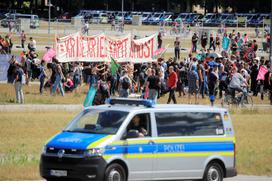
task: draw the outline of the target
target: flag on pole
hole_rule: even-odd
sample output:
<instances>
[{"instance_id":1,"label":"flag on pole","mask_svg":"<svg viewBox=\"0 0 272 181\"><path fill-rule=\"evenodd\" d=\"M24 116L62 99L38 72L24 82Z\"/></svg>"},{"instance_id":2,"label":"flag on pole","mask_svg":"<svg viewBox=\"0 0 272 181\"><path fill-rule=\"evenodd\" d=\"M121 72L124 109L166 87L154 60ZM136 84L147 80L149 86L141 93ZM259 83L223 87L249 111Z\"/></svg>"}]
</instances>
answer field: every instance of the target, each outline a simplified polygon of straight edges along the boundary
<instances>
[{"instance_id":1,"label":"flag on pole","mask_svg":"<svg viewBox=\"0 0 272 181\"><path fill-rule=\"evenodd\" d=\"M87 94L85 99L84 102L83 106L86 107L92 106L96 93L97 90L96 89L93 85L90 87L90 89Z\"/></svg>"},{"instance_id":2,"label":"flag on pole","mask_svg":"<svg viewBox=\"0 0 272 181\"><path fill-rule=\"evenodd\" d=\"M120 66L116 61L117 60L114 60L111 56L111 74L114 75L115 75L118 70Z\"/></svg>"}]
</instances>

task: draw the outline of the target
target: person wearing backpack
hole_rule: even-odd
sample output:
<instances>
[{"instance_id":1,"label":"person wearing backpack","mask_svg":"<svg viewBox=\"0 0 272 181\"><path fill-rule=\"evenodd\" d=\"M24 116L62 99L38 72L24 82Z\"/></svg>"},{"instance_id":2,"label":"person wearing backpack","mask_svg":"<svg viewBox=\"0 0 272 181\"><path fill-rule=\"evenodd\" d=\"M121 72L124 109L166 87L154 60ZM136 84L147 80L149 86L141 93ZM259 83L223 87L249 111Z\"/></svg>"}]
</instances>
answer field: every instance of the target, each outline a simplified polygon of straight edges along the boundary
<instances>
[{"instance_id":1,"label":"person wearing backpack","mask_svg":"<svg viewBox=\"0 0 272 181\"><path fill-rule=\"evenodd\" d=\"M14 81L16 96L16 103L23 104L24 102L24 97L22 88L24 83L25 85L25 76L24 72L20 63L16 62L15 65L16 63L15 79Z\"/></svg>"},{"instance_id":2,"label":"person wearing backpack","mask_svg":"<svg viewBox=\"0 0 272 181\"><path fill-rule=\"evenodd\" d=\"M120 79L119 84L119 89L120 91L119 96L121 97L125 97L126 99L129 95L129 90L131 87L131 81L126 70L124 70L123 75Z\"/></svg>"}]
</instances>

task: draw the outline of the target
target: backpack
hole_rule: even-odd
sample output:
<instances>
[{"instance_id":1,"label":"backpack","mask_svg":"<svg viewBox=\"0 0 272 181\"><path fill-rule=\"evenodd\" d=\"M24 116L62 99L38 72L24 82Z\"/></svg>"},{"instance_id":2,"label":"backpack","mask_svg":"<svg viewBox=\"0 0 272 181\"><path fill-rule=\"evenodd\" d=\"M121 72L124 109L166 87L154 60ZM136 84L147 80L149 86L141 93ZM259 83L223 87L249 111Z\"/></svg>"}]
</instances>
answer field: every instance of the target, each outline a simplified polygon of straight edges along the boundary
<instances>
[{"instance_id":1,"label":"backpack","mask_svg":"<svg viewBox=\"0 0 272 181\"><path fill-rule=\"evenodd\" d=\"M124 77L122 81L122 89L128 89L130 86L130 82L128 77Z\"/></svg>"},{"instance_id":2,"label":"backpack","mask_svg":"<svg viewBox=\"0 0 272 181\"><path fill-rule=\"evenodd\" d=\"M108 86L106 83L100 83L100 90L102 95L108 98L109 97L109 93Z\"/></svg>"},{"instance_id":3,"label":"backpack","mask_svg":"<svg viewBox=\"0 0 272 181\"><path fill-rule=\"evenodd\" d=\"M26 77L25 73L23 73L21 78L21 82L23 85L26 84Z\"/></svg>"}]
</instances>

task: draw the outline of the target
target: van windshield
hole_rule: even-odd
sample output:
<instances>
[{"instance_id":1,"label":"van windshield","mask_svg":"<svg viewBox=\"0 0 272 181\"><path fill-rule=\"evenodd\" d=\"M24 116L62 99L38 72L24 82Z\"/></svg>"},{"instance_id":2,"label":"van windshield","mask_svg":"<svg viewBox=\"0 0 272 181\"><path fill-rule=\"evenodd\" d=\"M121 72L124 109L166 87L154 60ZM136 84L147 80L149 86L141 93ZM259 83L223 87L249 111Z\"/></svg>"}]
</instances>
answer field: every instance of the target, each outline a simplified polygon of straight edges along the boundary
<instances>
[{"instance_id":1,"label":"van windshield","mask_svg":"<svg viewBox=\"0 0 272 181\"><path fill-rule=\"evenodd\" d=\"M95 133L96 134L115 134L118 130L127 116L128 112L121 111L107 110L85 110L85 111L69 124L67 128L63 131L72 132Z\"/></svg>"}]
</instances>

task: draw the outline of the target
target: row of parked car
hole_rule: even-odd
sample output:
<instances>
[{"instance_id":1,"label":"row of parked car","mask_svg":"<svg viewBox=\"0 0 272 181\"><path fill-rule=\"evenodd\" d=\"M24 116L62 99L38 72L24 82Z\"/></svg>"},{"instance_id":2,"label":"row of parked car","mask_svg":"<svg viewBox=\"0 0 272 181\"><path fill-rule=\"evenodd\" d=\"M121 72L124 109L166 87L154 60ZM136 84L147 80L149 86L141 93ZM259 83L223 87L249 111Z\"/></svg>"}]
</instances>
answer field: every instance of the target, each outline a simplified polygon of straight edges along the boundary
<instances>
[{"instance_id":1,"label":"row of parked car","mask_svg":"<svg viewBox=\"0 0 272 181\"><path fill-rule=\"evenodd\" d=\"M171 12L132 12L124 11L123 14L119 11L99 11L85 10L81 10L77 17L81 17L86 20L87 20L91 23L110 23L113 19L118 20L122 20L122 17L124 17L124 22L127 24L131 24L133 15L142 15L142 24L148 24L155 25L164 22L167 26L175 22L181 22L195 26L198 22L206 26L217 26L221 24L225 24L227 26L236 26L238 21L238 17L245 17L240 19L239 23L249 26L263 26L263 19L270 19L270 14L248 13L208 13L205 15L198 13L185 13L175 14Z\"/></svg>"},{"instance_id":2,"label":"row of parked car","mask_svg":"<svg viewBox=\"0 0 272 181\"><path fill-rule=\"evenodd\" d=\"M156 25L162 23L166 25L171 25L175 22L180 23L182 22L193 26L197 24L200 24L204 26L218 26L222 24L229 26L236 26L237 22L243 26L262 26L264 22L264 19L270 19L270 14L236 13L208 13L205 15L198 13L183 13L177 14L170 12L132 12L124 11L123 13L120 11L108 11L86 10L82 10L74 17L81 18L90 23L104 24L111 23L113 20L121 22L124 16L124 23L131 24L134 15L138 15L142 17L142 23L149 25ZM31 27L35 28L39 27L39 19L38 15L13 13L8 13L1 15L0 12L1 26L7 27L9 22L21 18L26 18L30 19ZM55 21L56 20L61 21L70 22L74 16L68 12L66 12L56 17ZM245 18L238 18L243 17Z\"/></svg>"}]
</instances>

